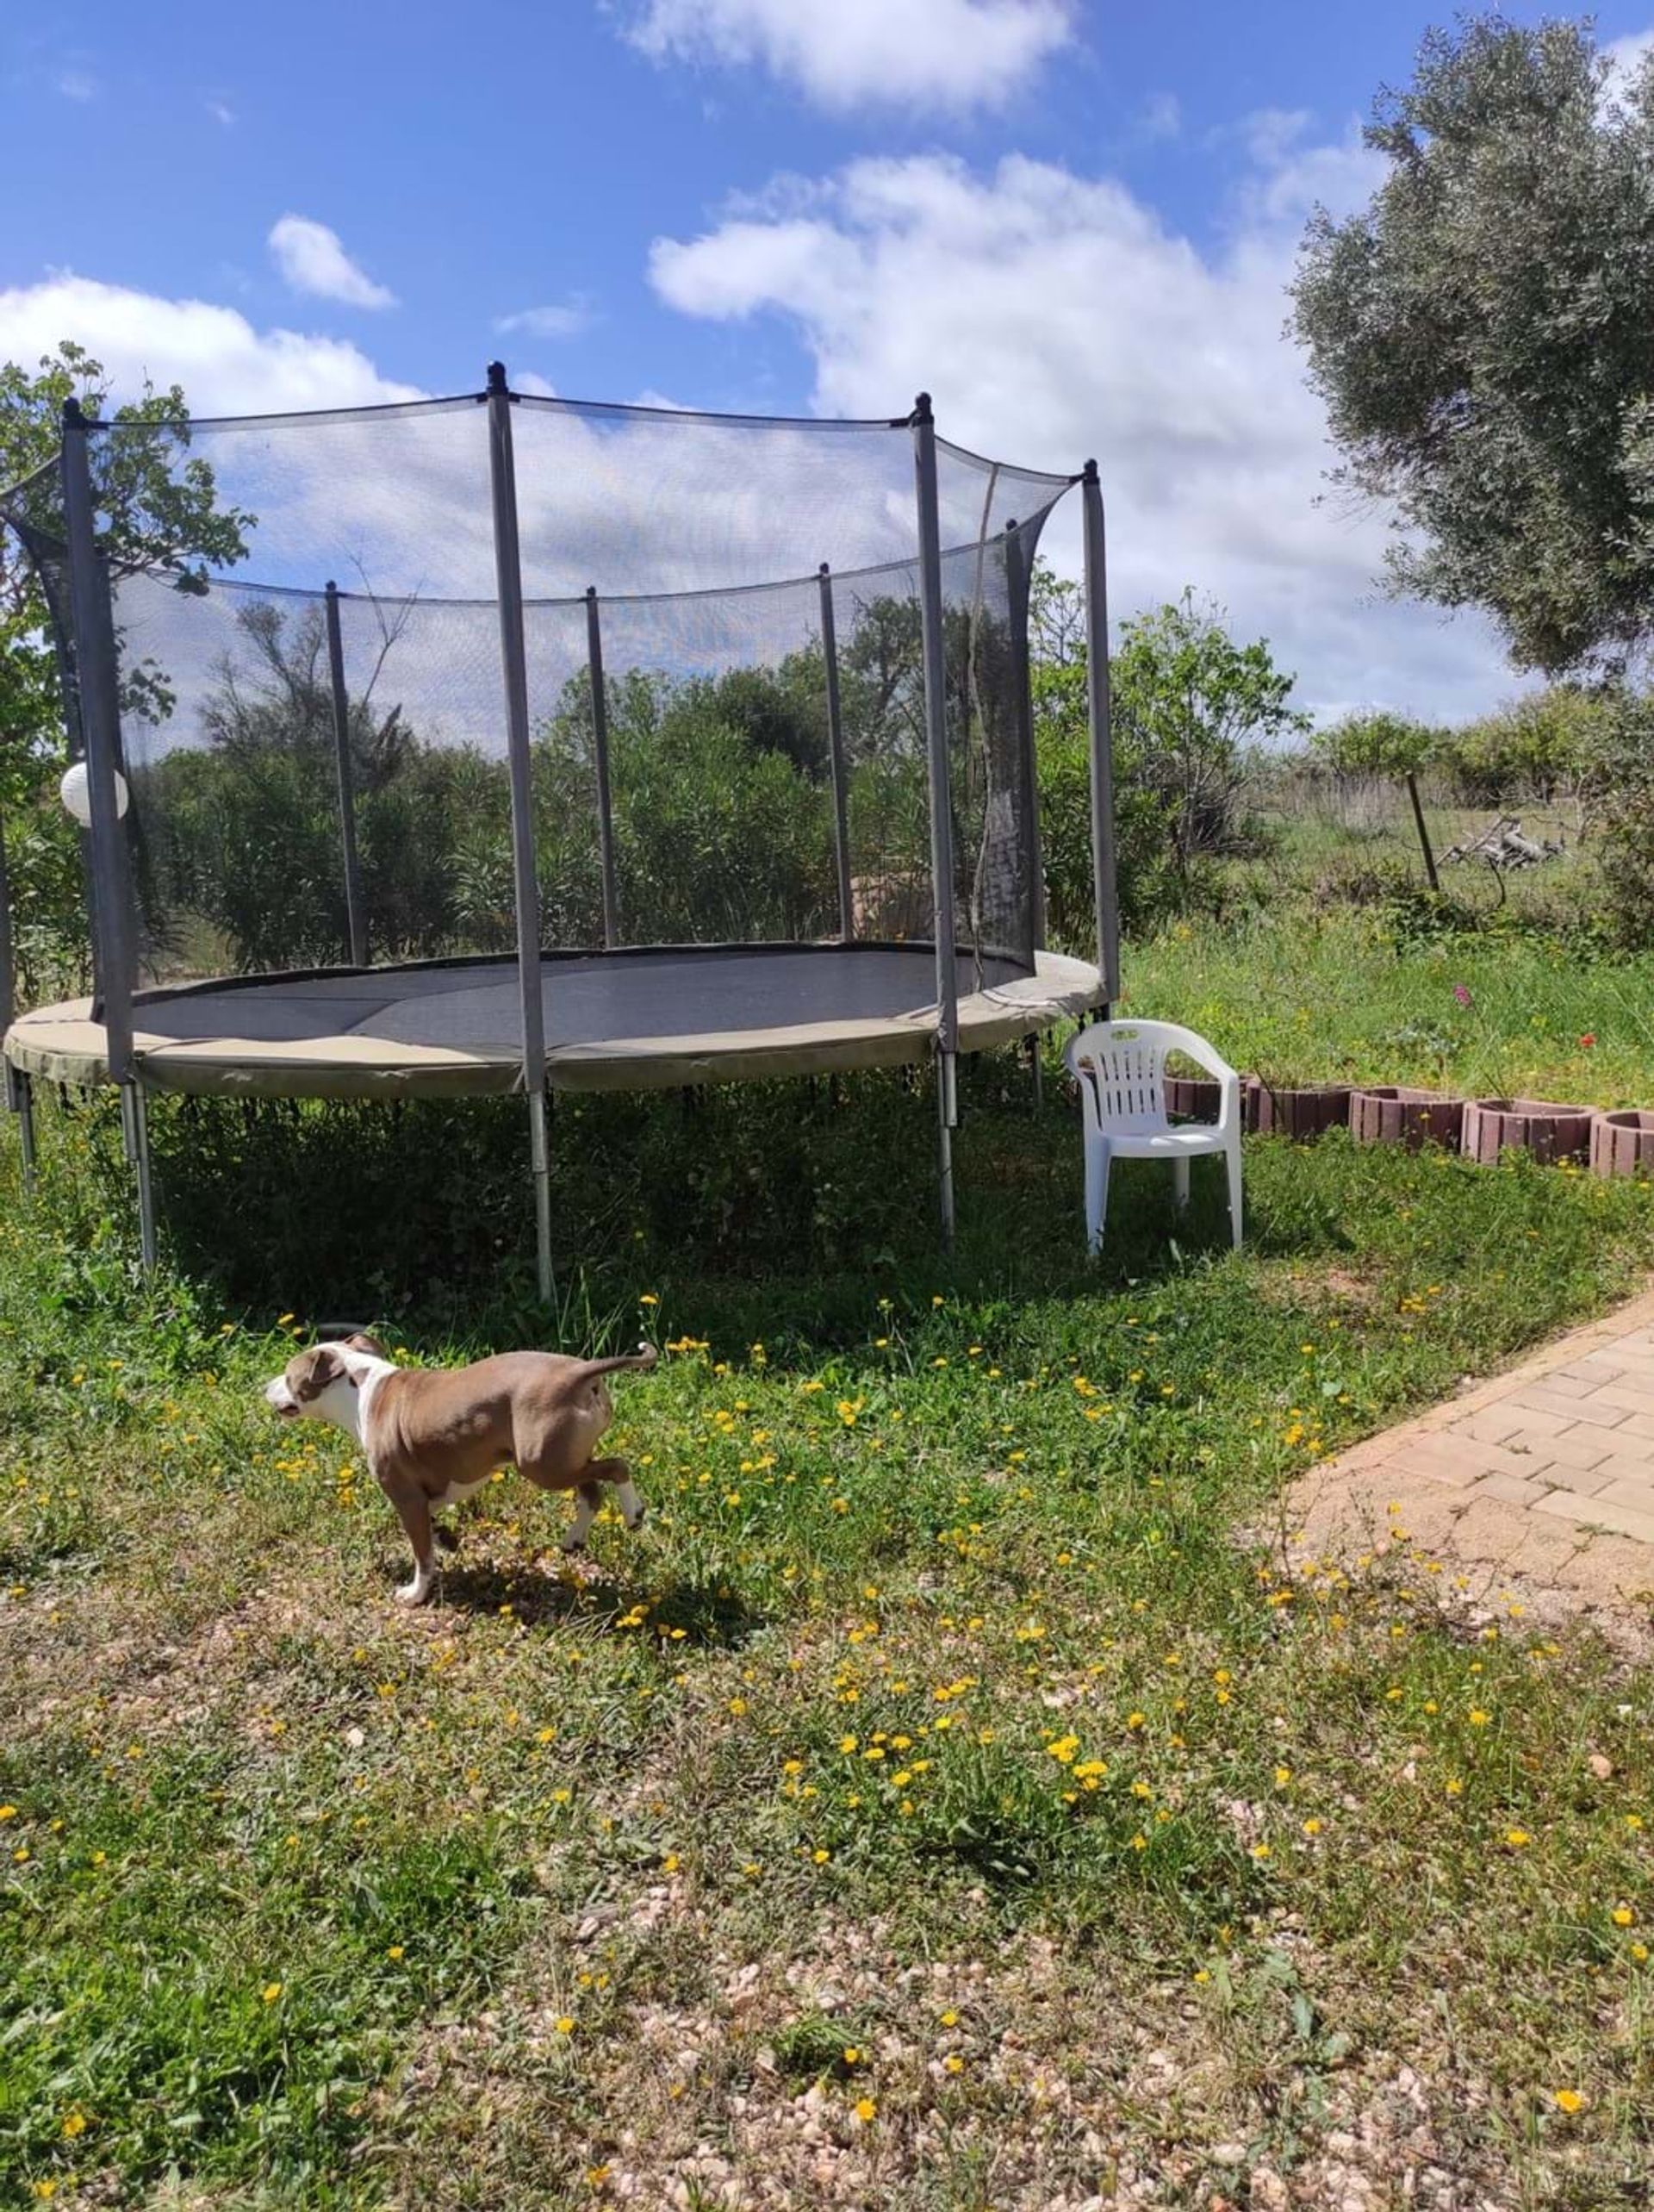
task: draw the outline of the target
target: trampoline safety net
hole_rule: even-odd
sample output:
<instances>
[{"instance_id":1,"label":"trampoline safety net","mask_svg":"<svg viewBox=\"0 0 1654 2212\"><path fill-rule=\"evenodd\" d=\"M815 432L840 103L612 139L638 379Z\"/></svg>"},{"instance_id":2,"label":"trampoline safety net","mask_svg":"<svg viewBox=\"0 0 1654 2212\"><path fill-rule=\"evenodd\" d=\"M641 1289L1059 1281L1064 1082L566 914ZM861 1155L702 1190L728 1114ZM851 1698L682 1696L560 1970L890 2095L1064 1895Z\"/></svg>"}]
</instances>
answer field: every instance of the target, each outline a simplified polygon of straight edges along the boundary
<instances>
[{"instance_id":1,"label":"trampoline safety net","mask_svg":"<svg viewBox=\"0 0 1654 2212\"><path fill-rule=\"evenodd\" d=\"M131 799L122 825L136 921L132 985L515 951L518 901L490 406L483 395L353 412L170 424L90 423L86 445L118 661L118 759ZM532 848L542 949L931 938L935 922L915 435L910 424L731 418L510 396L509 419L526 684ZM1027 671L1027 584L1045 516L1072 479L1001 466L936 441L952 882L960 947L1030 969L1042 933L1039 842ZM72 751L81 751L60 476L54 467L3 495L0 513L29 543L58 626Z\"/></svg>"}]
</instances>

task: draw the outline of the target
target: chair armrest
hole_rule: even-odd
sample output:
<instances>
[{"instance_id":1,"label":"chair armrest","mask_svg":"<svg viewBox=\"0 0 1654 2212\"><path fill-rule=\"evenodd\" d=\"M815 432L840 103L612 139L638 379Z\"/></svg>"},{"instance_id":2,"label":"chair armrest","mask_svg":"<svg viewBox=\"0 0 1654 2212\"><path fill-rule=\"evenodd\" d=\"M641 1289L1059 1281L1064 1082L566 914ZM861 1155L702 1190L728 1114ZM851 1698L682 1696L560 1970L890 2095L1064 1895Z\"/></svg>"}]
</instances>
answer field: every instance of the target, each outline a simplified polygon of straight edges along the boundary
<instances>
[{"instance_id":1,"label":"chair armrest","mask_svg":"<svg viewBox=\"0 0 1654 2212\"><path fill-rule=\"evenodd\" d=\"M1240 1121L1241 1104L1241 1079L1238 1072L1220 1063L1212 1071L1218 1074L1221 1085L1220 1108L1216 1127L1222 1133L1226 1134Z\"/></svg>"},{"instance_id":2,"label":"chair armrest","mask_svg":"<svg viewBox=\"0 0 1654 2212\"><path fill-rule=\"evenodd\" d=\"M1191 1032L1175 1048L1222 1082L1239 1081L1238 1073L1203 1039L1199 1038Z\"/></svg>"}]
</instances>

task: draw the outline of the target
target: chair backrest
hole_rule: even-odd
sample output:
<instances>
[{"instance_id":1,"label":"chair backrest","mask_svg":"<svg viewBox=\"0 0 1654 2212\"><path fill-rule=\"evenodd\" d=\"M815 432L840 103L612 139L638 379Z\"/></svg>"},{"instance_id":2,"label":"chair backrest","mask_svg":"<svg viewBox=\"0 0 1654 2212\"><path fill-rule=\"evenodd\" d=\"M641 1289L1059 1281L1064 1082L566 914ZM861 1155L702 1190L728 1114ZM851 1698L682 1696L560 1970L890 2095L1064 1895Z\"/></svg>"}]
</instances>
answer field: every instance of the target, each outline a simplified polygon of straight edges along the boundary
<instances>
[{"instance_id":1,"label":"chair backrest","mask_svg":"<svg viewBox=\"0 0 1654 2212\"><path fill-rule=\"evenodd\" d=\"M1147 1022L1099 1023L1079 1031L1069 1044L1065 1056L1069 1069L1089 1094L1101 1126L1129 1134L1153 1134L1168 1127L1164 1094L1164 1065L1169 1051L1177 1048L1185 1032L1173 1025Z\"/></svg>"}]
</instances>

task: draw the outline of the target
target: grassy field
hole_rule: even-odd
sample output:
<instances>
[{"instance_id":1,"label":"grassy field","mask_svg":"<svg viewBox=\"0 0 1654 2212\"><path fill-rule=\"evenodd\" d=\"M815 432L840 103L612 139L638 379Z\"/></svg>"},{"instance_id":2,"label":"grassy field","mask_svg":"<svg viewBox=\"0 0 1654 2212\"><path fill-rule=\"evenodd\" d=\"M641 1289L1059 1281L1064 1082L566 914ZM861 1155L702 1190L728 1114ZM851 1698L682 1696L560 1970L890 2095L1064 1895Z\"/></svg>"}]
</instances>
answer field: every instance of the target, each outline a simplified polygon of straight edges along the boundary
<instances>
[{"instance_id":1,"label":"grassy field","mask_svg":"<svg viewBox=\"0 0 1654 2212\"><path fill-rule=\"evenodd\" d=\"M929 1096L896 1079L706 1099L560 1105L555 1125L562 1305L550 1326L524 1294L520 1112L175 1112L156 1117L178 1274L137 1281L106 1116L47 1113L45 1195L24 1207L9 1128L0 1163L0 2193L29 2203L438 2207L886 2205L976 2212L1104 2206L1643 2206L1653 2185L1654 1678L1588 1634L1536 1628L1517 1595L1405 1554L1336 1569L1300 1559L1276 1503L1296 1471L1632 1287L1654 1262L1654 1193L1570 1174L1262 1140L1248 1145L1248 1245L1231 1255L1212 1186L1179 1225L1152 1175L1126 1176L1100 1267L1078 1250L1078 1143L1068 1104L1006 1059L969 1071L958 1260L934 1252ZM1301 1075L1352 1070L1609 1096L1649 1089L1647 970L1551 971L1539 955L1396 956L1349 914L1291 939L1170 935L1133 960L1133 1004L1196 1021L1244 1063ZM469 1509L438 1604L409 1615L389 1594L405 1570L392 1517L340 1436L273 1424L257 1393L314 1319L377 1318L404 1357L445 1361L507 1343L664 1343L662 1370L621 1384L619 1435L652 1509L637 1537L606 1521L581 1570L561 1561L557 1512L513 1478ZM1438 1024L1452 1050L1401 1037Z\"/></svg>"},{"instance_id":2,"label":"grassy field","mask_svg":"<svg viewBox=\"0 0 1654 2212\"><path fill-rule=\"evenodd\" d=\"M1654 1099L1654 954L1586 958L1540 935L1430 936L1400 945L1380 913L1336 905L1296 912L1289 928L1266 913L1228 925L1183 920L1132 952L1125 1008L1180 1020L1218 1042L1233 1063L1280 1084L1321 1081L1415 1083L1439 1087L1464 1097L1518 1095L1611 1106L1649 1105Z\"/></svg>"}]
</instances>

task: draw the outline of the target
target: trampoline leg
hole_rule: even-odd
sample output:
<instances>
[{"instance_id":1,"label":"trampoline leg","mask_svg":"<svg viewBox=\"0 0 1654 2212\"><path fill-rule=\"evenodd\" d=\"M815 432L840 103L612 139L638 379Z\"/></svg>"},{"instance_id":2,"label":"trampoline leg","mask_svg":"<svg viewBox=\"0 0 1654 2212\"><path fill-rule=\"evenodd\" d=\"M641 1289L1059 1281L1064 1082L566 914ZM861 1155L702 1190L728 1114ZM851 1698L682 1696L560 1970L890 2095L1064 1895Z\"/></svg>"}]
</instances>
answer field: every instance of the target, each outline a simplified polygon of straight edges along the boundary
<instances>
[{"instance_id":1,"label":"trampoline leg","mask_svg":"<svg viewBox=\"0 0 1654 2212\"><path fill-rule=\"evenodd\" d=\"M939 1194L943 1248L950 1252L954 1245L955 1209L951 1133L957 1125L956 1060L954 1054L943 1052L937 1058Z\"/></svg>"},{"instance_id":2,"label":"trampoline leg","mask_svg":"<svg viewBox=\"0 0 1654 2212\"><path fill-rule=\"evenodd\" d=\"M19 1118L19 1126L22 1182L25 1193L32 1198L38 1187L37 1163L32 1079L22 1071L7 1069L12 1090L12 1101Z\"/></svg>"},{"instance_id":3,"label":"trampoline leg","mask_svg":"<svg viewBox=\"0 0 1654 2212\"><path fill-rule=\"evenodd\" d=\"M141 1262L146 1274L153 1274L158 1263L157 1224L149 1146L146 1095L140 1082L123 1084L121 1090L121 1117L127 1155L135 1170L140 1223Z\"/></svg>"},{"instance_id":4,"label":"trampoline leg","mask_svg":"<svg viewBox=\"0 0 1654 2212\"><path fill-rule=\"evenodd\" d=\"M538 1289L541 1299L549 1304L554 1294L552 1263L549 1149L545 1095L543 1091L534 1091L529 1097L531 1155L534 1187Z\"/></svg>"}]
</instances>

